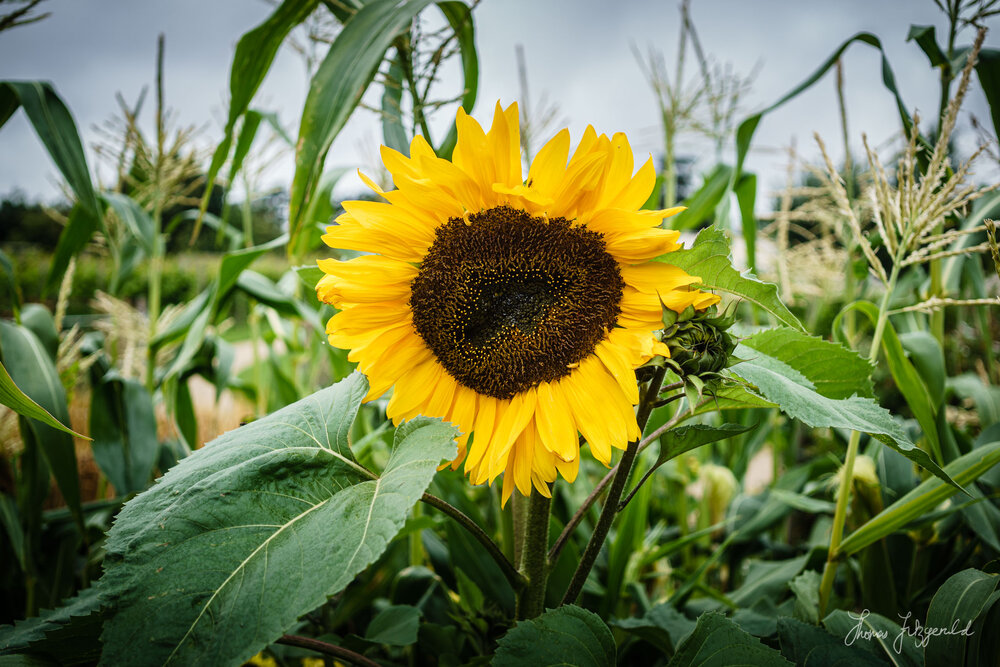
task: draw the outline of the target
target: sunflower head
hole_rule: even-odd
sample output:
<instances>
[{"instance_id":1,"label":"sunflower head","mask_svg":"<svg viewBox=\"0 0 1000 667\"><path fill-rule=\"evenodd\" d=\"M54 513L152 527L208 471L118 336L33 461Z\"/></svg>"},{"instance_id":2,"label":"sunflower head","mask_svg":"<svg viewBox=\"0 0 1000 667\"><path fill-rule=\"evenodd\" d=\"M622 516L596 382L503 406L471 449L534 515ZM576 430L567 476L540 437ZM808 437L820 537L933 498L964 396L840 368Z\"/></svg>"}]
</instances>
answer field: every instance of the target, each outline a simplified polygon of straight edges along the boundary
<instances>
[{"instance_id":1,"label":"sunflower head","mask_svg":"<svg viewBox=\"0 0 1000 667\"><path fill-rule=\"evenodd\" d=\"M572 481L578 472L581 435L596 458L609 465L612 450L640 437L633 407L640 400L634 370L653 357L669 351L652 333L662 328L662 306L678 313L702 310L719 299L692 286L700 279L664 261L649 261L678 248L678 232L662 227L663 219L681 210L641 211L656 181L651 157L635 172L632 151L624 134L600 135L590 126L572 153L568 130L561 131L539 151L525 176L522 170L517 105L497 106L488 132L461 109L457 117L458 140L451 160L440 158L422 137L413 138L408 156L383 146L382 157L396 188L386 192L361 175L383 202L343 202L345 211L323 238L332 247L368 253L347 261L319 260L325 275L317 285L318 298L340 309L326 327L330 343L345 349L370 380L369 400L392 390L386 413L396 423L421 414L450 421L463 431L453 468L462 465L474 483L490 482L503 473L503 501L514 491L548 493L558 474Z\"/></svg>"}]
</instances>

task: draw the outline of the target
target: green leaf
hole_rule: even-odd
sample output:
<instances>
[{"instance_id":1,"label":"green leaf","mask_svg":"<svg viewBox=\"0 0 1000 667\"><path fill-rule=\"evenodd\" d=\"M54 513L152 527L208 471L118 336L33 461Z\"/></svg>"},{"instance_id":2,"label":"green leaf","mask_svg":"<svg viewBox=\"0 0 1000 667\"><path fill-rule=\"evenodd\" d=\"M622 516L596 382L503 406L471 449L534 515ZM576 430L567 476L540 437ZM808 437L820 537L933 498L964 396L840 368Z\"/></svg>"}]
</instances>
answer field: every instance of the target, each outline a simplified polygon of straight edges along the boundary
<instances>
[{"instance_id":1,"label":"green leaf","mask_svg":"<svg viewBox=\"0 0 1000 667\"><path fill-rule=\"evenodd\" d=\"M235 127L238 120L247 110L255 94L265 77L281 44L292 29L306 19L318 5L318 0L284 0L264 22L242 36L236 46L230 73L230 105L223 139L213 154L205 180L206 184L192 238L196 238L200 231L201 217L207 209L215 181L229 154Z\"/></svg>"},{"instance_id":2,"label":"green leaf","mask_svg":"<svg viewBox=\"0 0 1000 667\"><path fill-rule=\"evenodd\" d=\"M397 59L391 62L383 88L383 94L381 100L382 128L384 145L405 155L409 154L409 141L402 117L403 71L398 59L404 56L397 51Z\"/></svg>"},{"instance_id":3,"label":"green leaf","mask_svg":"<svg viewBox=\"0 0 1000 667\"><path fill-rule=\"evenodd\" d=\"M975 67L982 88L988 102L995 132L995 136L1000 137L1000 50L984 48L980 52Z\"/></svg>"},{"instance_id":4,"label":"green leaf","mask_svg":"<svg viewBox=\"0 0 1000 667\"><path fill-rule=\"evenodd\" d=\"M80 208L60 237L46 285L46 290L58 284L72 256L81 250L101 223L103 212L93 187L86 158L76 125L70 112L62 100L49 83L37 81L0 81L0 127L19 106L23 108L33 128L55 164L73 191Z\"/></svg>"},{"instance_id":5,"label":"green leaf","mask_svg":"<svg viewBox=\"0 0 1000 667\"><path fill-rule=\"evenodd\" d=\"M22 301L22 296L21 292L10 257L0 248L0 270L2 270L5 285L11 300L11 305L15 320L18 317Z\"/></svg>"},{"instance_id":6,"label":"green leaf","mask_svg":"<svg viewBox=\"0 0 1000 667\"><path fill-rule=\"evenodd\" d=\"M370 622L366 632L365 639L374 643L395 646L406 646L416 643L418 635L419 624L421 613L419 609L413 606L405 605L392 605L380 611Z\"/></svg>"},{"instance_id":7,"label":"green leaf","mask_svg":"<svg viewBox=\"0 0 1000 667\"><path fill-rule=\"evenodd\" d=\"M747 265L750 271L756 271L756 250L757 220L755 214L757 179L755 174L749 173L743 173L734 188L741 215L741 229L746 251Z\"/></svg>"},{"instance_id":8,"label":"green leaf","mask_svg":"<svg viewBox=\"0 0 1000 667\"><path fill-rule=\"evenodd\" d=\"M66 395L53 361L44 350L42 344L34 333L25 327L0 320L0 358L11 380L32 400L65 426L69 426L70 421ZM57 429L40 420L28 419L22 422L22 435L26 445L39 447L78 526L82 530L83 526L78 471L72 432L65 428Z\"/></svg>"},{"instance_id":9,"label":"green leaf","mask_svg":"<svg viewBox=\"0 0 1000 667\"><path fill-rule=\"evenodd\" d=\"M948 59L940 49L936 41L935 30L935 26L927 26L911 25L907 37L907 41L915 41L928 58L932 67L948 67Z\"/></svg>"},{"instance_id":10,"label":"green leaf","mask_svg":"<svg viewBox=\"0 0 1000 667\"><path fill-rule=\"evenodd\" d=\"M357 374L275 413L224 435L182 460L151 488L125 505L109 534L102 587L116 611L103 633L106 664L241 664L289 630L301 615L313 610L349 584L359 572L377 559L400 529L442 460L455 456L455 428L436 420L417 418L397 428L394 447L387 467L379 477L359 465L348 447L348 434L368 384L362 375Z\"/></svg>"},{"instance_id":11,"label":"green leaf","mask_svg":"<svg viewBox=\"0 0 1000 667\"><path fill-rule=\"evenodd\" d=\"M332 224L334 214L339 206L333 202L333 191L339 180L351 170L346 168L335 168L327 171L322 175L316 190L310 199L303 218L305 222L296 231L295 235L290 237L287 250L290 258L299 257L318 247L324 247L321 238L326 225Z\"/></svg>"},{"instance_id":12,"label":"green leaf","mask_svg":"<svg viewBox=\"0 0 1000 667\"><path fill-rule=\"evenodd\" d=\"M651 608L640 618L632 618L613 620L610 625L627 631L654 645L665 653L672 654L677 646L695 629L696 622L688 618L669 603L661 603Z\"/></svg>"},{"instance_id":13,"label":"green leaf","mask_svg":"<svg viewBox=\"0 0 1000 667\"><path fill-rule=\"evenodd\" d=\"M495 667L520 667L527 665L541 667L563 665L574 665L580 667L613 667L616 663L616 646L611 632L599 616L574 605L567 605L546 612L537 618L520 622L499 640L497 651L491 664Z\"/></svg>"},{"instance_id":14,"label":"green leaf","mask_svg":"<svg viewBox=\"0 0 1000 667\"><path fill-rule=\"evenodd\" d=\"M881 348L885 354L891 375L921 427L931 449L940 460L941 448L936 425L937 406L932 400L927 384L910 361L891 321L887 319L884 326ZM869 319L874 327L878 319L878 307L867 301L857 301L846 306L838 315L833 324L834 331L840 332L840 323L845 313L852 310L859 311Z\"/></svg>"},{"instance_id":15,"label":"green leaf","mask_svg":"<svg viewBox=\"0 0 1000 667\"><path fill-rule=\"evenodd\" d=\"M89 440L90 438L77 433L59 421L47 411L18 388L4 366L0 362L0 403L12 409L20 415L37 420L49 426L60 430L74 436Z\"/></svg>"},{"instance_id":16,"label":"green leaf","mask_svg":"<svg viewBox=\"0 0 1000 667\"><path fill-rule=\"evenodd\" d=\"M478 93L479 73L478 52L475 42L475 27L471 8L464 3L456 0L450 0L445 2L438 2L437 5L450 25L457 39L462 63L463 81L463 94L461 98L461 106L467 113L471 113L475 105ZM453 122L447 136L435 150L438 156L450 160L457 141L457 128Z\"/></svg>"},{"instance_id":17,"label":"green leaf","mask_svg":"<svg viewBox=\"0 0 1000 667\"><path fill-rule=\"evenodd\" d=\"M702 281L699 287L725 293L750 302L772 314L780 324L804 331L800 322L781 301L775 285L759 281L751 273L741 274L732 266L729 242L724 232L713 225L700 231L691 249L679 250L661 256L656 260L677 266L692 275L700 277Z\"/></svg>"},{"instance_id":18,"label":"green leaf","mask_svg":"<svg viewBox=\"0 0 1000 667\"><path fill-rule=\"evenodd\" d=\"M401 4L396 0L373 0L356 12L337 36L311 82L300 123L296 154L296 166L290 193L289 236L295 238L303 226L313 221L304 220L304 214L317 188L327 154L334 140L348 120L374 76L388 49L397 35L408 28L413 18L429 4L431 0L409 0Z\"/></svg>"},{"instance_id":19,"label":"green leaf","mask_svg":"<svg viewBox=\"0 0 1000 667\"><path fill-rule=\"evenodd\" d=\"M927 453L912 443L890 414L872 399L855 396L844 399L831 399L817 392L814 384L800 372L779 359L738 345L735 355L746 360L732 367L728 370L753 385L762 397L777 404L782 412L812 427L828 427L849 429L869 433L922 467L950 484L955 484L931 458Z\"/></svg>"},{"instance_id":20,"label":"green leaf","mask_svg":"<svg viewBox=\"0 0 1000 667\"><path fill-rule=\"evenodd\" d=\"M695 630L681 643L672 659L668 662L669 667L727 667L733 665L755 665L759 667L783 667L791 665L779 652L764 645L760 641L737 626L733 621L718 613L710 612L699 617Z\"/></svg>"},{"instance_id":21,"label":"green leaf","mask_svg":"<svg viewBox=\"0 0 1000 667\"><path fill-rule=\"evenodd\" d=\"M956 488L937 478L929 478L856 530L841 543L838 555L848 556L903 527L933 509L956 492ZM1000 462L1000 442L994 442L976 448L971 452L951 462L944 467L944 472L960 485L969 484Z\"/></svg>"},{"instance_id":22,"label":"green leaf","mask_svg":"<svg viewBox=\"0 0 1000 667\"><path fill-rule=\"evenodd\" d=\"M795 606L796 615L815 625L819 623L819 606L820 600L819 591L821 580L820 574L813 570L805 570L789 582L789 587L796 599Z\"/></svg>"},{"instance_id":23,"label":"green leaf","mask_svg":"<svg viewBox=\"0 0 1000 667\"><path fill-rule=\"evenodd\" d=\"M622 503L622 508L630 502L632 497L637 491L648 479L656 469L681 454L701 446L740 435L756 428L758 424L746 426L735 424L727 423L717 427L708 425L696 424L673 428L663 433L660 437L660 451L657 459L628 495Z\"/></svg>"},{"instance_id":24,"label":"green leaf","mask_svg":"<svg viewBox=\"0 0 1000 667\"><path fill-rule=\"evenodd\" d=\"M715 211L721 199L726 192L732 173L732 167L721 163L714 166L711 172L704 175L702 186L681 203L687 208L675 216L669 218L667 223L670 228L682 230L700 227L704 222L713 220ZM658 203L650 208L659 208Z\"/></svg>"},{"instance_id":25,"label":"green leaf","mask_svg":"<svg viewBox=\"0 0 1000 667\"><path fill-rule=\"evenodd\" d=\"M781 592L787 590L788 585L803 569L809 560L809 553L794 558L778 561L750 560L744 582L739 588L729 594L730 600L739 606L750 606L755 601L764 597L774 598Z\"/></svg>"},{"instance_id":26,"label":"green leaf","mask_svg":"<svg viewBox=\"0 0 1000 667\"><path fill-rule=\"evenodd\" d=\"M103 605L104 601L98 588L92 586L66 601L63 605L55 609L42 611L38 616L16 622L13 626L0 626L0 655L23 652L34 648L51 633L66 629L69 625L82 617L87 617L99 611Z\"/></svg>"},{"instance_id":27,"label":"green leaf","mask_svg":"<svg viewBox=\"0 0 1000 667\"><path fill-rule=\"evenodd\" d=\"M846 646L843 641L818 627L804 623L793 618L783 617L778 619L777 626L782 655L796 664L811 667L878 667L886 664L873 655L855 646Z\"/></svg>"},{"instance_id":28,"label":"green leaf","mask_svg":"<svg viewBox=\"0 0 1000 667\"><path fill-rule=\"evenodd\" d=\"M881 73L883 84L893 95L904 129L908 132L913 125L908 110L899 93L894 74L878 37L869 32L859 32L844 42L811 74L794 88L765 109L750 116L741 122L736 131L736 163L730 181L730 188L734 187L742 175L743 165L755 132L762 118L796 97L820 80L823 76L841 57L844 51L854 43L866 44L878 50L881 55ZM722 199L724 207L727 199Z\"/></svg>"},{"instance_id":29,"label":"green leaf","mask_svg":"<svg viewBox=\"0 0 1000 667\"><path fill-rule=\"evenodd\" d=\"M95 461L120 496L143 491L148 486L160 450L152 398L144 386L136 380L121 377L112 372L92 381L90 416L90 431L94 440L92 446Z\"/></svg>"},{"instance_id":30,"label":"green leaf","mask_svg":"<svg viewBox=\"0 0 1000 667\"><path fill-rule=\"evenodd\" d=\"M821 396L833 399L845 399L855 395L870 398L874 396L870 375L874 367L855 352L837 343L829 342L794 329L782 327L760 331L740 340L743 346L779 360L802 374ZM744 349L743 355L756 356ZM737 352L736 357L743 357Z\"/></svg>"},{"instance_id":31,"label":"green leaf","mask_svg":"<svg viewBox=\"0 0 1000 667\"><path fill-rule=\"evenodd\" d=\"M129 196L120 193L106 192L101 195L102 198L115 213L125 226L131 236L139 242L144 252L148 255L153 255L156 239L156 234L153 220L141 205Z\"/></svg>"},{"instance_id":32,"label":"green leaf","mask_svg":"<svg viewBox=\"0 0 1000 667\"><path fill-rule=\"evenodd\" d=\"M972 626L974 620L978 617L997 586L1000 576L969 568L961 571L951 576L937 591L931 601L927 615L926 628L944 628L961 630ZM925 660L927 665L944 664L965 664L966 645L969 638L957 632L953 634L945 634L931 638L924 649Z\"/></svg>"},{"instance_id":33,"label":"green leaf","mask_svg":"<svg viewBox=\"0 0 1000 667\"><path fill-rule=\"evenodd\" d=\"M881 615L864 610L859 613L836 610L823 619L823 624L830 633L841 640L847 646L858 647L889 662L896 667L924 667L922 655L913 638L905 635L898 624Z\"/></svg>"}]
</instances>

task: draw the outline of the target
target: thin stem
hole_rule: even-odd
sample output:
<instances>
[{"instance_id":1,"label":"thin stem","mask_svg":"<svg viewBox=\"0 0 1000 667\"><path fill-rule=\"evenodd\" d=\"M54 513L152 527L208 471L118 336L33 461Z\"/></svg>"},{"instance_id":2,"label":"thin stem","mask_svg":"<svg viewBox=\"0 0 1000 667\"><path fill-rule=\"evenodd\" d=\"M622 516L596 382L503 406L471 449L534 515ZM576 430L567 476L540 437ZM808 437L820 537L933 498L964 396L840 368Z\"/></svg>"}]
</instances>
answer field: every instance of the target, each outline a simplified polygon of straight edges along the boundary
<instances>
[{"instance_id":1,"label":"thin stem","mask_svg":"<svg viewBox=\"0 0 1000 667\"><path fill-rule=\"evenodd\" d=\"M519 620L535 618L544 611L544 606L548 575L548 567L546 555L548 544L551 498L533 490L528 499L528 510L521 557L521 573L527 580L527 584L520 593L517 603L517 616Z\"/></svg>"},{"instance_id":2,"label":"thin stem","mask_svg":"<svg viewBox=\"0 0 1000 667\"><path fill-rule=\"evenodd\" d=\"M478 524L457 508L442 499L425 492L420 500L425 503L445 513L470 533L480 543L499 566L505 577L516 591L521 589L526 583L525 579L504 555L500 549Z\"/></svg>"},{"instance_id":3,"label":"thin stem","mask_svg":"<svg viewBox=\"0 0 1000 667\"><path fill-rule=\"evenodd\" d=\"M165 248L162 236L162 210L164 197L162 172L164 157L164 101L163 82L164 34L158 35L156 81L157 101L156 118L157 154L154 169L155 195L152 214L153 230L153 245L150 259L147 308L148 320L148 333L146 379L146 385L149 392L153 393L155 386L156 362L156 349L153 343L157 335L161 306L161 286Z\"/></svg>"},{"instance_id":4,"label":"thin stem","mask_svg":"<svg viewBox=\"0 0 1000 667\"><path fill-rule=\"evenodd\" d=\"M825 615L835 576L838 563L839 549L843 536L853 479L853 470L859 447L861 431L852 431L849 441L838 492L827 559L820 586L819 612L821 617ZM878 357L882 339L889 313L889 304L894 291L899 273L899 261L893 261L893 266L888 284L879 308L879 313L868 358L873 365Z\"/></svg>"},{"instance_id":5,"label":"thin stem","mask_svg":"<svg viewBox=\"0 0 1000 667\"><path fill-rule=\"evenodd\" d=\"M276 643L308 649L337 658L362 667L381 667L378 663L366 657L348 649L315 639L294 635L283 635Z\"/></svg>"},{"instance_id":6,"label":"thin stem","mask_svg":"<svg viewBox=\"0 0 1000 667\"><path fill-rule=\"evenodd\" d=\"M582 591L585 582L604 543L614 518L618 511L618 504L639 449L640 442L637 440L629 443L620 460L601 514L561 603L565 605L574 603ZM640 433L644 428L657 398L665 372L664 367L659 367L650 382L640 403L638 412L636 417Z\"/></svg>"}]
</instances>

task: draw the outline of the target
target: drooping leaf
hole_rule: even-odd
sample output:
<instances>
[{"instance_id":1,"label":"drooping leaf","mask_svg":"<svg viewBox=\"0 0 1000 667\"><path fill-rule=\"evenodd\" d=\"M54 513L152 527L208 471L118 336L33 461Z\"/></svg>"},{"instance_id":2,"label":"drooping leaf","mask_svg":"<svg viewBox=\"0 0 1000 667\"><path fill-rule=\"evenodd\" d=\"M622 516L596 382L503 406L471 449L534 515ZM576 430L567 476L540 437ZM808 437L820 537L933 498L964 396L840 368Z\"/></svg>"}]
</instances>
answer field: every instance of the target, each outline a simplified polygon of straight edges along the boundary
<instances>
[{"instance_id":1,"label":"drooping leaf","mask_svg":"<svg viewBox=\"0 0 1000 667\"><path fill-rule=\"evenodd\" d=\"M526 665L541 667L563 665L575 665L581 667L613 667L616 663L616 646L611 632L599 616L574 605L567 605L546 612L535 619L521 621L499 640L496 653L491 664L495 667L519 667Z\"/></svg>"},{"instance_id":2,"label":"drooping leaf","mask_svg":"<svg viewBox=\"0 0 1000 667\"><path fill-rule=\"evenodd\" d=\"M116 610L103 635L105 663L240 664L282 635L302 616L345 587L386 548L425 489L441 460L455 455L454 427L421 417L397 428L394 448L386 469L378 477L357 464L348 446L348 433L368 383L357 374L264 418L227 433L181 461L147 491L126 504L109 534L102 587Z\"/></svg>"},{"instance_id":3,"label":"drooping leaf","mask_svg":"<svg viewBox=\"0 0 1000 667\"><path fill-rule=\"evenodd\" d=\"M956 487L944 483L940 478L929 478L853 532L841 544L838 553L848 556L903 527L931 510L956 492ZM959 485L969 484L1000 462L1000 441L979 447L946 465L943 471Z\"/></svg>"},{"instance_id":4,"label":"drooping leaf","mask_svg":"<svg viewBox=\"0 0 1000 667\"><path fill-rule=\"evenodd\" d=\"M935 27L929 26L911 25L907 37L907 41L915 41L928 58L932 67L937 67L948 66L948 60L936 42Z\"/></svg>"},{"instance_id":5,"label":"drooping leaf","mask_svg":"<svg viewBox=\"0 0 1000 667\"><path fill-rule=\"evenodd\" d=\"M969 568L952 575L937 591L931 601L927 615L926 628L955 628L959 630L970 627L981 612L997 586L1000 576ZM924 649L925 660L927 665L942 664L966 664L965 656L968 637L960 633L953 633L931 638Z\"/></svg>"},{"instance_id":6,"label":"drooping leaf","mask_svg":"<svg viewBox=\"0 0 1000 667\"><path fill-rule=\"evenodd\" d=\"M70 424L69 413L66 395L53 361L45 351L37 336L25 327L5 321L0 321L0 359L11 379L27 396L65 426ZM82 531L83 519L80 501L80 486L72 432L65 428L57 429L41 421L27 419L21 422L31 433L23 433L26 447L37 446L43 455L78 526Z\"/></svg>"},{"instance_id":7,"label":"drooping leaf","mask_svg":"<svg viewBox=\"0 0 1000 667\"><path fill-rule=\"evenodd\" d=\"M925 451L913 444L888 411L879 406L873 399L854 396L844 399L832 399L819 393L814 383L797 370L779 359L739 345L734 355L746 360L731 367L729 371L750 383L762 397L777 404L782 412L812 427L829 427L849 429L869 433L933 474L953 485L954 483Z\"/></svg>"},{"instance_id":8,"label":"drooping leaf","mask_svg":"<svg viewBox=\"0 0 1000 667\"><path fill-rule=\"evenodd\" d=\"M803 326L781 301L775 285L760 281L751 274L741 274L732 266L729 242L723 231L713 226L702 229L691 248L672 252L656 259L677 266L692 275L700 277L703 281L697 286L724 293L752 303L773 315L779 324L801 330Z\"/></svg>"},{"instance_id":9,"label":"drooping leaf","mask_svg":"<svg viewBox=\"0 0 1000 667\"><path fill-rule=\"evenodd\" d=\"M740 340L743 346L784 362L806 377L820 395L833 399L844 399L856 395L870 398L874 396L870 375L873 368L871 364L853 351L837 343L832 343L796 330L783 327L760 331ZM752 351L743 354L753 355Z\"/></svg>"},{"instance_id":10,"label":"drooping leaf","mask_svg":"<svg viewBox=\"0 0 1000 667\"><path fill-rule=\"evenodd\" d=\"M904 347L891 321L885 320L881 344L891 375L914 415L920 424L931 451L940 456L941 448L936 425L937 402L932 399L929 387L907 355ZM839 332L841 319L849 311L857 311L868 317L874 327L878 319L878 307L867 301L857 301L845 307L834 321L834 330Z\"/></svg>"},{"instance_id":11,"label":"drooping leaf","mask_svg":"<svg viewBox=\"0 0 1000 667\"><path fill-rule=\"evenodd\" d=\"M74 431L55 418L47 411L18 388L4 366L0 362L0 403L12 409L20 415L37 420L49 426L63 431L71 435L85 439L90 439Z\"/></svg>"},{"instance_id":12,"label":"drooping leaf","mask_svg":"<svg viewBox=\"0 0 1000 667\"><path fill-rule=\"evenodd\" d=\"M670 661L667 667L723 667L740 664L762 667L787 667L791 665L778 651L764 645L760 641L737 626L733 621L718 613L710 612L699 617L695 630L683 641Z\"/></svg>"},{"instance_id":13,"label":"drooping leaf","mask_svg":"<svg viewBox=\"0 0 1000 667\"><path fill-rule=\"evenodd\" d=\"M68 108L49 83L37 81L0 81L0 127L18 107L23 108L33 128L55 164L73 191L79 208L74 208L75 215L70 215L70 223L60 236L46 284L47 289L57 286L71 258L81 250L101 223L103 212L92 183L86 158L76 125Z\"/></svg>"},{"instance_id":14,"label":"drooping leaf","mask_svg":"<svg viewBox=\"0 0 1000 667\"><path fill-rule=\"evenodd\" d=\"M293 28L304 21L318 5L318 0L284 0L264 22L242 36L236 46L230 73L230 102L228 116L223 138L213 154L205 180L206 184L192 238L196 238L200 232L201 218L207 209L215 181L230 152L235 126L240 117L245 114L257 90L263 81L281 44Z\"/></svg>"},{"instance_id":15,"label":"drooping leaf","mask_svg":"<svg viewBox=\"0 0 1000 667\"><path fill-rule=\"evenodd\" d=\"M396 36L407 28L414 17L429 4L431 0L411 0L401 3L396 0L374 0L366 4L351 17L337 36L312 79L300 122L295 160L296 166L291 188L288 229L290 238L297 238L300 228L314 222L303 217L318 185L328 151L362 97Z\"/></svg>"}]
</instances>

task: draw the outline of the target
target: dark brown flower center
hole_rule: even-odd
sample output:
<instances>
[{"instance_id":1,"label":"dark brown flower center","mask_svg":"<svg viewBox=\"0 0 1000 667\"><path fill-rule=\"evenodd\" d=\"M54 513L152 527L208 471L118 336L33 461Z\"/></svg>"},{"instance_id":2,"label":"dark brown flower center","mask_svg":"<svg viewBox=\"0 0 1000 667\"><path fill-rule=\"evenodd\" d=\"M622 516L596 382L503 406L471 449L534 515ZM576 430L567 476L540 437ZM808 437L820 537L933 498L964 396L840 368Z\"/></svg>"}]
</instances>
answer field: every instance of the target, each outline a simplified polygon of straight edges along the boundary
<instances>
[{"instance_id":1,"label":"dark brown flower center","mask_svg":"<svg viewBox=\"0 0 1000 667\"><path fill-rule=\"evenodd\" d=\"M454 217L437 229L435 238L412 284L411 305L415 328L442 365L460 383L480 393L505 400L541 382L554 380L569 373L572 366L589 356L618 318L624 285L616 260L607 253L602 235L561 218L545 219L533 217L524 211L502 206L470 215L468 220Z\"/></svg>"}]
</instances>

